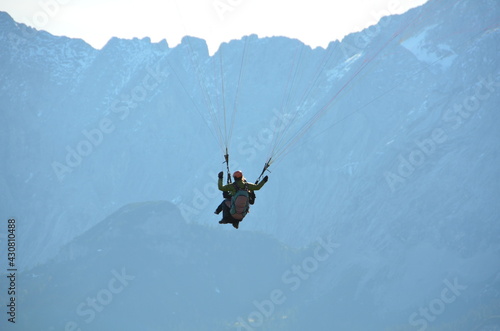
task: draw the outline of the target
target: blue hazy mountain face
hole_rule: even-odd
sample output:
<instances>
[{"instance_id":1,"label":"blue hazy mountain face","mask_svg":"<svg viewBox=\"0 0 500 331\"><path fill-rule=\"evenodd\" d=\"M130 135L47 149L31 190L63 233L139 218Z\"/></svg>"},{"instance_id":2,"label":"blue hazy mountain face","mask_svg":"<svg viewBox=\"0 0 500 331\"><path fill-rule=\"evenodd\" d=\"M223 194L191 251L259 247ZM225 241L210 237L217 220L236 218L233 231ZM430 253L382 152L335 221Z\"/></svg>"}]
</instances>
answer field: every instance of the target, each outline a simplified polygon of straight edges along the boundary
<instances>
[{"instance_id":1,"label":"blue hazy mountain face","mask_svg":"<svg viewBox=\"0 0 500 331\"><path fill-rule=\"evenodd\" d=\"M127 312L125 330L149 329L268 330L472 330L499 327L498 239L499 235L498 105L500 100L498 6L495 1L431 1L403 15L385 17L378 24L321 49L311 49L296 40L250 36L224 45L211 57L203 40L187 37L173 49L164 42L113 39L100 51L79 40L57 37L16 23L7 15L0 12L0 76L1 140L0 212L3 219L17 218L25 294L18 298L28 307L18 318L30 328L29 317L47 329L75 328L105 330ZM212 213L222 198L216 190L216 173L226 168L218 138L224 105L229 115L237 108L230 144L231 169L242 169L251 182L257 177L279 137L291 142L271 167L270 180L257 195L257 202L238 230L217 224L219 218ZM65 311L36 310L46 300ZM313 124L303 137L299 128ZM172 202L141 203L160 200Z\"/></svg>"},{"instance_id":2,"label":"blue hazy mountain face","mask_svg":"<svg viewBox=\"0 0 500 331\"><path fill-rule=\"evenodd\" d=\"M246 300L256 295L265 298L267 289L280 284L280 273L288 267L287 262L297 253L285 247L270 236L244 231L233 233L196 224L186 224L176 206L168 202L144 202L125 206L64 247L53 261L31 270L27 275L26 293L20 298L23 303L25 315L16 326L29 330L64 330L68 329L97 330L121 329L126 330L174 330L180 328L187 330L220 330L232 328L237 322L238 315L252 309L252 302Z\"/></svg>"}]
</instances>

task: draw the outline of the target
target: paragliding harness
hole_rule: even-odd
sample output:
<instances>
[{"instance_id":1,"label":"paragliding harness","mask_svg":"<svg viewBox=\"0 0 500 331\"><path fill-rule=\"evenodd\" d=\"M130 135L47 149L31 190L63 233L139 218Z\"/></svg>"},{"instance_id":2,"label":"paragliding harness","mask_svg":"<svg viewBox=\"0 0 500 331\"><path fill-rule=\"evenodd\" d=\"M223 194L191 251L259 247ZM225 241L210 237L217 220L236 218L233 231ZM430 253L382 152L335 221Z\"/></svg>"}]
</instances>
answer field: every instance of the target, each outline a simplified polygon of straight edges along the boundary
<instances>
[{"instance_id":1,"label":"paragliding harness","mask_svg":"<svg viewBox=\"0 0 500 331\"><path fill-rule=\"evenodd\" d=\"M232 218L237 221L241 221L246 215L249 211L249 206L255 203L256 196L253 190L248 190L248 184L246 181L244 188L240 188L236 183L232 183L231 179L230 171L229 166L229 155L227 147L226 148L225 161L227 169L227 184L233 184L235 189L235 193L231 195L231 193L225 190L222 194L225 200L224 203L227 208L231 217Z\"/></svg>"},{"instance_id":2,"label":"paragliding harness","mask_svg":"<svg viewBox=\"0 0 500 331\"><path fill-rule=\"evenodd\" d=\"M230 213L233 218L240 221L244 218L249 211L250 200L250 192L248 188L248 184L246 182L244 188L240 188L236 183L232 183L235 189L235 194L231 198L231 202Z\"/></svg>"},{"instance_id":3,"label":"paragliding harness","mask_svg":"<svg viewBox=\"0 0 500 331\"><path fill-rule=\"evenodd\" d=\"M255 191L249 190L249 204L252 205L255 203L256 196L254 192Z\"/></svg>"}]
</instances>

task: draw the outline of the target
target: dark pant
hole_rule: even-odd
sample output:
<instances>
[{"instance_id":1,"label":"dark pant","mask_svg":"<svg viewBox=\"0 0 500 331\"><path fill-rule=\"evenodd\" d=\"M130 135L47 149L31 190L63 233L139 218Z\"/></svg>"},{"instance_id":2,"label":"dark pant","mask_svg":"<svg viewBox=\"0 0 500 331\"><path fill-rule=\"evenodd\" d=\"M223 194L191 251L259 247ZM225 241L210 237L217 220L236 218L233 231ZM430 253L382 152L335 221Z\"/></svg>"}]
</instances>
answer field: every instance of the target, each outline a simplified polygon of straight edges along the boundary
<instances>
[{"instance_id":1,"label":"dark pant","mask_svg":"<svg viewBox=\"0 0 500 331\"><path fill-rule=\"evenodd\" d=\"M224 199L218 207L216 211L218 211L218 212L222 211L223 214L222 219L225 223L230 223L234 224L235 223L239 223L240 221L233 218L230 213L230 208L229 206L231 202L231 199Z\"/></svg>"},{"instance_id":2,"label":"dark pant","mask_svg":"<svg viewBox=\"0 0 500 331\"><path fill-rule=\"evenodd\" d=\"M224 220L228 220L232 219L232 218L230 214L230 207L227 205L230 204L231 199L226 199L224 200L223 200L217 209L218 210L222 210Z\"/></svg>"}]
</instances>

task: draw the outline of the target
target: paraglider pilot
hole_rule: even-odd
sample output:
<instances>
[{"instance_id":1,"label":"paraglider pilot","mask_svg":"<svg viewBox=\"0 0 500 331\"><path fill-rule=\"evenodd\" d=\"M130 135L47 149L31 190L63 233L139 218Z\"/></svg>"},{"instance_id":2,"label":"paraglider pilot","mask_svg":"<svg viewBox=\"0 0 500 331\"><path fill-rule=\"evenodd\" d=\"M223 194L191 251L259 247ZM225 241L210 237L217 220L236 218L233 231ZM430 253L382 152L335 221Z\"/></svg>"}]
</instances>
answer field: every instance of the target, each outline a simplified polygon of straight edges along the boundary
<instances>
[{"instance_id":1,"label":"paraglider pilot","mask_svg":"<svg viewBox=\"0 0 500 331\"><path fill-rule=\"evenodd\" d=\"M268 176L265 176L261 182L257 184L247 182L241 171L234 171L233 176L234 182L223 186L223 172L221 171L218 175L218 189L222 191L224 199L215 212L215 214L219 214L222 210L223 214L223 217L219 224L232 224L237 230L240 223L249 211L250 199L250 192L256 191L263 187L268 180Z\"/></svg>"}]
</instances>

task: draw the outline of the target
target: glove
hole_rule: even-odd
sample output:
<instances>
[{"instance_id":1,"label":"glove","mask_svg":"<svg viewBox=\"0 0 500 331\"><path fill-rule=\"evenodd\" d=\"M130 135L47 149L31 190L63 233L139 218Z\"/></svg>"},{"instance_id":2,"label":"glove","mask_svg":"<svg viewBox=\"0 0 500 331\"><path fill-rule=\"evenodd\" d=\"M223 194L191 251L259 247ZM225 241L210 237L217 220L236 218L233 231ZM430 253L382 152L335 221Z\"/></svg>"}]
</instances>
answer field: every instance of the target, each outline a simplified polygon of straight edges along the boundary
<instances>
[{"instance_id":1,"label":"glove","mask_svg":"<svg viewBox=\"0 0 500 331\"><path fill-rule=\"evenodd\" d=\"M267 175L263 178L263 182L266 183L268 180L268 176Z\"/></svg>"},{"instance_id":2,"label":"glove","mask_svg":"<svg viewBox=\"0 0 500 331\"><path fill-rule=\"evenodd\" d=\"M223 178L223 171L220 171L218 174L218 178L221 179Z\"/></svg>"}]
</instances>

